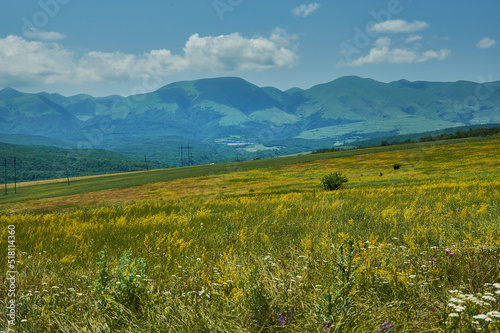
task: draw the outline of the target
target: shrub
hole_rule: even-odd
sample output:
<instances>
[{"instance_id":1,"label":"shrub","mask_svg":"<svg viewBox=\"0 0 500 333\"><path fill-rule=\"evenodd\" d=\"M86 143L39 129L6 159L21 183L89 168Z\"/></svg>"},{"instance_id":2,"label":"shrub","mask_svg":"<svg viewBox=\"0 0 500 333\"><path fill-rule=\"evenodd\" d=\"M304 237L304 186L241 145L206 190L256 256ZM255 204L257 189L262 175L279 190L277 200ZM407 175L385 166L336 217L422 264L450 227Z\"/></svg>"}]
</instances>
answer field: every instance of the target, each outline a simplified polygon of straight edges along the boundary
<instances>
[{"instance_id":1,"label":"shrub","mask_svg":"<svg viewBox=\"0 0 500 333\"><path fill-rule=\"evenodd\" d=\"M113 300L133 310L137 310L140 306L141 298L145 292L145 282L147 278L145 273L146 269L146 264L144 258L133 258L130 249L123 252L122 256L119 258L115 268L113 274L109 274L107 262L107 251L106 247L99 253L97 278L94 284L94 292L103 307L109 305L109 300Z\"/></svg>"},{"instance_id":2,"label":"shrub","mask_svg":"<svg viewBox=\"0 0 500 333\"><path fill-rule=\"evenodd\" d=\"M343 175L339 172L333 172L327 175L326 175L322 178L322 182L325 190L336 190L342 187L342 185L348 181L347 177Z\"/></svg>"},{"instance_id":3,"label":"shrub","mask_svg":"<svg viewBox=\"0 0 500 333\"><path fill-rule=\"evenodd\" d=\"M399 170L402 166L402 164L398 163L397 163L393 165L394 170Z\"/></svg>"}]
</instances>

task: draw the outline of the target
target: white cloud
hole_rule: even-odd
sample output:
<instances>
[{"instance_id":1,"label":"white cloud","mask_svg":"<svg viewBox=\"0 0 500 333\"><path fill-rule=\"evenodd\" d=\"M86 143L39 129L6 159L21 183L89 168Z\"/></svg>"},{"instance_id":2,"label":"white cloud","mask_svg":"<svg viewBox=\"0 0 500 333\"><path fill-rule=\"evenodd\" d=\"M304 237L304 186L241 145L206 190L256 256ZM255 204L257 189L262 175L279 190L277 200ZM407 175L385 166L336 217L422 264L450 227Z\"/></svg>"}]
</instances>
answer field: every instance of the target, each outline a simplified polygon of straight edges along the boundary
<instances>
[{"instance_id":1,"label":"white cloud","mask_svg":"<svg viewBox=\"0 0 500 333\"><path fill-rule=\"evenodd\" d=\"M29 41L17 36L9 36L5 38L0 38L0 83L6 85L28 85L32 83L42 83L49 84L68 80L72 75L74 71L73 54L57 44L34 41Z\"/></svg>"},{"instance_id":2,"label":"white cloud","mask_svg":"<svg viewBox=\"0 0 500 333\"><path fill-rule=\"evenodd\" d=\"M497 43L497 41L488 37L484 37L475 45L479 48L484 49L489 48L493 46Z\"/></svg>"},{"instance_id":3,"label":"white cloud","mask_svg":"<svg viewBox=\"0 0 500 333\"><path fill-rule=\"evenodd\" d=\"M189 70L220 72L231 72L243 70L260 70L293 66L298 58L293 49L295 36L287 36L283 30L277 28L269 38L263 37L246 38L237 33L228 35L201 37L197 34L192 35L185 44L184 54L176 55L165 49L153 50L139 55L116 52L106 52L92 51L79 56L58 43L37 41L30 41L18 36L10 36L0 39L0 84L7 86L24 86L38 84L101 82L119 82L156 75L167 75Z\"/></svg>"},{"instance_id":4,"label":"white cloud","mask_svg":"<svg viewBox=\"0 0 500 333\"><path fill-rule=\"evenodd\" d=\"M284 43L281 39L281 35L272 35L273 40L268 38L260 37L249 39L243 37L238 33L234 33L229 35L223 35L215 37L201 37L197 34L191 36L184 47L185 56L191 67L201 70L208 70L214 72L228 72L242 70L260 70L277 67L290 67L295 63L297 56L292 50L280 45Z\"/></svg>"},{"instance_id":5,"label":"white cloud","mask_svg":"<svg viewBox=\"0 0 500 333\"><path fill-rule=\"evenodd\" d=\"M374 24L374 25L370 27L370 31L381 33L408 33L417 31L425 29L429 27L428 23L421 21L416 21L416 20L411 23L400 19L395 20L390 20Z\"/></svg>"},{"instance_id":6,"label":"white cloud","mask_svg":"<svg viewBox=\"0 0 500 333\"><path fill-rule=\"evenodd\" d=\"M51 31L45 31L32 28L33 29L29 29L24 32L24 36L31 39L38 39L47 41L54 40L61 40L65 38L66 38L66 36L60 33Z\"/></svg>"},{"instance_id":7,"label":"white cloud","mask_svg":"<svg viewBox=\"0 0 500 333\"><path fill-rule=\"evenodd\" d=\"M378 48L388 46L391 44L391 39L387 37L379 37L375 42L375 47Z\"/></svg>"},{"instance_id":8,"label":"white cloud","mask_svg":"<svg viewBox=\"0 0 500 333\"><path fill-rule=\"evenodd\" d=\"M360 57L345 65L346 66L361 66L365 64L378 64L383 63L400 64L421 63L432 59L445 60L451 53L451 51L446 49L442 49L438 51L430 50L421 53L415 50L400 48L389 48L386 40L379 42L380 38L376 43L375 47L371 49L368 55Z\"/></svg>"},{"instance_id":9,"label":"white cloud","mask_svg":"<svg viewBox=\"0 0 500 333\"><path fill-rule=\"evenodd\" d=\"M296 45L295 41L299 39L298 35L288 35L284 29L280 28L275 28L271 34L269 38L269 40L273 41L277 46L284 47L294 49Z\"/></svg>"},{"instance_id":10,"label":"white cloud","mask_svg":"<svg viewBox=\"0 0 500 333\"><path fill-rule=\"evenodd\" d=\"M424 38L420 35L413 35L406 38L405 43L410 43L421 40Z\"/></svg>"},{"instance_id":11,"label":"white cloud","mask_svg":"<svg viewBox=\"0 0 500 333\"><path fill-rule=\"evenodd\" d=\"M320 4L318 3L311 3L309 4L303 4L297 7L293 8L291 12L295 15L298 16L305 17L311 14L315 11L320 7Z\"/></svg>"}]
</instances>

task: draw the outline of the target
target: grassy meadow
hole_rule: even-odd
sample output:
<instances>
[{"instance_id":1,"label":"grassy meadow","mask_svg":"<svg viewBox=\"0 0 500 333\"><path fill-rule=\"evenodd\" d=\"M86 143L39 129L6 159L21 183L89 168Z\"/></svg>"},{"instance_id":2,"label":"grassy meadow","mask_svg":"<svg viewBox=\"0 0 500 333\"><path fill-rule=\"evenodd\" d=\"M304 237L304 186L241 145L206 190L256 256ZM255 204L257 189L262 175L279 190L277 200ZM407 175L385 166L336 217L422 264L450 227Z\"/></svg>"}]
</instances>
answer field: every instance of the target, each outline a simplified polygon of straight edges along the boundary
<instances>
[{"instance_id":1,"label":"grassy meadow","mask_svg":"<svg viewBox=\"0 0 500 333\"><path fill-rule=\"evenodd\" d=\"M9 226L15 226L17 264L16 289L16 332L477 332L500 332L500 137L485 140L460 140L445 144L402 145L400 150L376 151L364 150L356 155L324 159L252 169L235 168L234 172L199 176L103 190L87 193L80 191L63 196L18 202L10 199L0 207L0 247L6 253L0 257L0 267L6 268ZM324 191L320 178L331 172L341 172L350 180L338 191ZM0 317L5 318L8 299L6 288L0 290ZM0 329L6 332L7 324L2 319ZM8 283L2 273L3 285Z\"/></svg>"}]
</instances>

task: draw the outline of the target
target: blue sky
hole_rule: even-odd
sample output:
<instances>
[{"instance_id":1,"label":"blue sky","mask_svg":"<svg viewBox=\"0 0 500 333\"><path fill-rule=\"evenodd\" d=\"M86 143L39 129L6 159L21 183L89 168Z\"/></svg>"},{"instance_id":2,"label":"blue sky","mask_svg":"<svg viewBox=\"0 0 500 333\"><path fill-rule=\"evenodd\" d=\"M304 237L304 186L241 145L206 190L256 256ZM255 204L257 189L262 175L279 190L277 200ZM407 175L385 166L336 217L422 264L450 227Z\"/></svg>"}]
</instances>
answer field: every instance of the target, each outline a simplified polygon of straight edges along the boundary
<instances>
[{"instance_id":1,"label":"blue sky","mask_svg":"<svg viewBox=\"0 0 500 333\"><path fill-rule=\"evenodd\" d=\"M97 97L114 94L127 95L155 90L171 82L221 76L239 76L259 86L274 86L284 90L294 87L306 88L344 76L355 75L386 82L402 79L434 81L449 81L466 80L478 82L500 80L500 0L473 1L457 0L389 0L325 1L272 0L150 0L146 1L108 0L40 0L36 1L1 1L0 7L0 88L11 87L24 92L58 92L67 96L85 92Z\"/></svg>"}]
</instances>

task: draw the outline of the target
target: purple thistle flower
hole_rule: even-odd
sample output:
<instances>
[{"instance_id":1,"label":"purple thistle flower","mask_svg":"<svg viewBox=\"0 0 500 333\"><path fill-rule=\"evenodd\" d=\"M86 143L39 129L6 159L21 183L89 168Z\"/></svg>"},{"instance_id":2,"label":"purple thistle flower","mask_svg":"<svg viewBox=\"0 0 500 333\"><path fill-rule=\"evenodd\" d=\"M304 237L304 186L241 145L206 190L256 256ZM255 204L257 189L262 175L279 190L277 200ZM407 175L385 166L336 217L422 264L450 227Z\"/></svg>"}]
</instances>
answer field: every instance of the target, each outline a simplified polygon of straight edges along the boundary
<instances>
[{"instance_id":1,"label":"purple thistle flower","mask_svg":"<svg viewBox=\"0 0 500 333\"><path fill-rule=\"evenodd\" d=\"M389 322L389 320L387 320L377 329L377 333L382 333L388 330L387 333L393 333L395 325Z\"/></svg>"},{"instance_id":2,"label":"purple thistle flower","mask_svg":"<svg viewBox=\"0 0 500 333\"><path fill-rule=\"evenodd\" d=\"M331 323L332 322L328 321L325 326L323 332L324 333L326 333L328 328L329 328L329 327Z\"/></svg>"},{"instance_id":3,"label":"purple thistle flower","mask_svg":"<svg viewBox=\"0 0 500 333\"><path fill-rule=\"evenodd\" d=\"M283 328L285 324L285 321L283 317L281 312L280 311L278 321L279 325Z\"/></svg>"},{"instance_id":4,"label":"purple thistle flower","mask_svg":"<svg viewBox=\"0 0 500 333\"><path fill-rule=\"evenodd\" d=\"M288 314L285 319L280 311L278 321L281 328L282 328L287 325L288 325L292 316L294 312L294 307L291 307L288 312Z\"/></svg>"}]
</instances>

